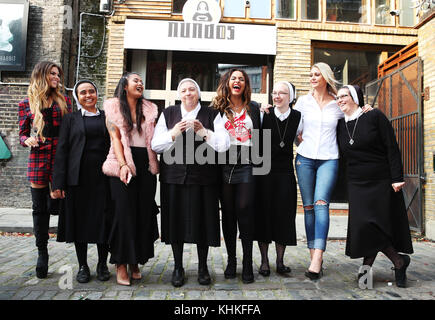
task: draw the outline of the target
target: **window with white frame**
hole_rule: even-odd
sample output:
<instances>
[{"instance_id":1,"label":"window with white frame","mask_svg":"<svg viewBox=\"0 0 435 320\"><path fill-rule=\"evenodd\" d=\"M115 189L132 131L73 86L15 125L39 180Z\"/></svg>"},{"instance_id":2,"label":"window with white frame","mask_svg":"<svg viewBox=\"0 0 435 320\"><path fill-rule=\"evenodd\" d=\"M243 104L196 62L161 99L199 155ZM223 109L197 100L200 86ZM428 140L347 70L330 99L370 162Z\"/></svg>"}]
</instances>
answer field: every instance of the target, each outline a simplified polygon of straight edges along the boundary
<instances>
[{"instance_id":1,"label":"window with white frame","mask_svg":"<svg viewBox=\"0 0 435 320\"><path fill-rule=\"evenodd\" d=\"M294 19L296 18L295 9L296 8L295 4L295 0L276 0L276 18L289 19Z\"/></svg>"},{"instance_id":2,"label":"window with white frame","mask_svg":"<svg viewBox=\"0 0 435 320\"><path fill-rule=\"evenodd\" d=\"M319 20L320 18L320 7L319 0L302 0L300 1L301 9L301 18L304 20Z\"/></svg>"},{"instance_id":3,"label":"window with white frame","mask_svg":"<svg viewBox=\"0 0 435 320\"><path fill-rule=\"evenodd\" d=\"M369 7L368 3L371 0L326 0L326 20L329 21L347 22L360 23L368 23L368 15Z\"/></svg>"}]
</instances>

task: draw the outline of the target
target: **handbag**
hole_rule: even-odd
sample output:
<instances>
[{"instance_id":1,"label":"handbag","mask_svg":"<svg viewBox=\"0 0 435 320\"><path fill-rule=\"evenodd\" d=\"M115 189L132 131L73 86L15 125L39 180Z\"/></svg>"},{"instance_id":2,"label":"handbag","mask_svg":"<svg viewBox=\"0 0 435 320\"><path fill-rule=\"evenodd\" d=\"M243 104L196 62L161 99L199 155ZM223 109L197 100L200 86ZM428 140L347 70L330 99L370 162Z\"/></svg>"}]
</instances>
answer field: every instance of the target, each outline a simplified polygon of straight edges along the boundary
<instances>
[{"instance_id":1,"label":"handbag","mask_svg":"<svg viewBox=\"0 0 435 320\"><path fill-rule=\"evenodd\" d=\"M0 160L6 160L10 158L11 158L11 153L9 149L3 140L3 139L0 134Z\"/></svg>"}]
</instances>

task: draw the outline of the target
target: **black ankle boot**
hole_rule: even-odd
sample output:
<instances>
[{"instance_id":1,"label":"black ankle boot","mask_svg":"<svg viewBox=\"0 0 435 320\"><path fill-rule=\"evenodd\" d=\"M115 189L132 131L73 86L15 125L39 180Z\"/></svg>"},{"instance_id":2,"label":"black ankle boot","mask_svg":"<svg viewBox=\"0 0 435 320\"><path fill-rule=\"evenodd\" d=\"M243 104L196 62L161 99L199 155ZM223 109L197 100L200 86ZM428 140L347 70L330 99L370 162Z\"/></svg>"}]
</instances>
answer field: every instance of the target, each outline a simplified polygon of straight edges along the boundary
<instances>
[{"instance_id":1,"label":"black ankle boot","mask_svg":"<svg viewBox=\"0 0 435 320\"><path fill-rule=\"evenodd\" d=\"M76 280L80 283L88 283L90 280L90 271L88 266L87 265L83 265L79 267L78 275L77 273Z\"/></svg>"},{"instance_id":2,"label":"black ankle boot","mask_svg":"<svg viewBox=\"0 0 435 320\"><path fill-rule=\"evenodd\" d=\"M406 283L407 279L406 274L406 270L408 267L410 263L410 257L407 255L401 255L399 254L403 260L403 264L401 268L400 269L396 268L394 268L395 274L396 285L401 288L406 288Z\"/></svg>"},{"instance_id":3,"label":"black ankle boot","mask_svg":"<svg viewBox=\"0 0 435 320\"><path fill-rule=\"evenodd\" d=\"M104 262L98 262L96 270L97 275L97 279L101 281L106 281L110 279L110 272L106 263Z\"/></svg>"},{"instance_id":4,"label":"black ankle boot","mask_svg":"<svg viewBox=\"0 0 435 320\"><path fill-rule=\"evenodd\" d=\"M236 258L230 258L229 257L227 266L224 272L224 275L226 279L232 279L236 277L236 273L237 263Z\"/></svg>"},{"instance_id":5,"label":"black ankle boot","mask_svg":"<svg viewBox=\"0 0 435 320\"><path fill-rule=\"evenodd\" d=\"M204 285L209 285L211 282L211 278L209 273L208 270L207 266L203 267L200 267L198 270L198 280L199 284Z\"/></svg>"},{"instance_id":6,"label":"black ankle boot","mask_svg":"<svg viewBox=\"0 0 435 320\"><path fill-rule=\"evenodd\" d=\"M47 278L48 270L48 252L46 248L41 250L38 250L38 257L36 267L36 274L37 278L44 279L42 278Z\"/></svg>"},{"instance_id":7,"label":"black ankle boot","mask_svg":"<svg viewBox=\"0 0 435 320\"><path fill-rule=\"evenodd\" d=\"M252 260L248 260L250 261L243 261L242 278L242 282L246 284L254 282L254 277L252 264Z\"/></svg>"},{"instance_id":8,"label":"black ankle boot","mask_svg":"<svg viewBox=\"0 0 435 320\"><path fill-rule=\"evenodd\" d=\"M172 275L172 279L171 282L174 287L180 287L184 285L185 277L184 268L180 267L182 268L175 268Z\"/></svg>"}]
</instances>

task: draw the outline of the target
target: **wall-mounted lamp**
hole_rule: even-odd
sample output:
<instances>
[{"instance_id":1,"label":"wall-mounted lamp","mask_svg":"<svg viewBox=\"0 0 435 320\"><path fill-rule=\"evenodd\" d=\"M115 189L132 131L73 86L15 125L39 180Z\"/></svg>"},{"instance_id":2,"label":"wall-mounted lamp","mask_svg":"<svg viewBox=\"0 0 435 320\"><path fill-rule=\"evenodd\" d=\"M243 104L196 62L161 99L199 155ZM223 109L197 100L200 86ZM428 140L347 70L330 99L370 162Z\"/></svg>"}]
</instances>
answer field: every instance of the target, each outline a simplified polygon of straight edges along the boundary
<instances>
[{"instance_id":1,"label":"wall-mounted lamp","mask_svg":"<svg viewBox=\"0 0 435 320\"><path fill-rule=\"evenodd\" d=\"M390 15L393 16L399 16L400 14L400 10L392 10L391 12L390 10Z\"/></svg>"},{"instance_id":2,"label":"wall-mounted lamp","mask_svg":"<svg viewBox=\"0 0 435 320\"><path fill-rule=\"evenodd\" d=\"M247 8L250 8L250 1L248 0L246 0L245 5Z\"/></svg>"}]
</instances>

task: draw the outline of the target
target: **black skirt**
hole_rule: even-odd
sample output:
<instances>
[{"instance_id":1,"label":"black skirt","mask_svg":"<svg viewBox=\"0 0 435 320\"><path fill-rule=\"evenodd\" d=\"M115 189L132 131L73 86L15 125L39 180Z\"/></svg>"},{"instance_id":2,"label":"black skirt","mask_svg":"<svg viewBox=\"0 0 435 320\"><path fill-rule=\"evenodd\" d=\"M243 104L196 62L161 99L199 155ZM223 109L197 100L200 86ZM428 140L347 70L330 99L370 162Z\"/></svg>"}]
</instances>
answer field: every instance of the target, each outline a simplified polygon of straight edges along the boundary
<instances>
[{"instance_id":1,"label":"black skirt","mask_svg":"<svg viewBox=\"0 0 435 320\"><path fill-rule=\"evenodd\" d=\"M253 168L251 164L226 164L222 166L222 176L223 182L229 184L250 183L254 183L254 178L252 172Z\"/></svg>"},{"instance_id":2,"label":"black skirt","mask_svg":"<svg viewBox=\"0 0 435 320\"><path fill-rule=\"evenodd\" d=\"M96 243L101 244L108 242L108 237L112 216L112 207L110 198L109 181L108 177L103 174L101 168L106 156L105 152L89 151L84 150L80 165L79 182L79 186L69 186L66 190L66 197L64 202L64 206L59 215L57 241L62 242Z\"/></svg>"},{"instance_id":3,"label":"black skirt","mask_svg":"<svg viewBox=\"0 0 435 320\"><path fill-rule=\"evenodd\" d=\"M219 189L217 185L195 185L173 184L161 183L160 187L161 199L161 240L167 244L180 243L193 243L204 246L212 246L216 247L220 246L220 232L219 209L218 198Z\"/></svg>"},{"instance_id":4,"label":"black skirt","mask_svg":"<svg viewBox=\"0 0 435 320\"><path fill-rule=\"evenodd\" d=\"M148 171L148 157L146 148L131 147L133 159L136 169L137 175L131 179L130 183L126 186L118 177L111 177L110 180L111 193L114 204L114 216L111 231L109 237L110 250L111 252L110 263L115 264L145 264L150 258L154 257L154 242L159 238L156 214L159 212L155 201L156 183L156 177Z\"/></svg>"},{"instance_id":5,"label":"black skirt","mask_svg":"<svg viewBox=\"0 0 435 320\"><path fill-rule=\"evenodd\" d=\"M396 251L411 254L413 250L409 227L408 219L402 191L394 192L390 180L358 181L349 180L348 184L349 204L349 214L347 240L345 253L352 258L368 257L373 256L388 246L392 245Z\"/></svg>"},{"instance_id":6,"label":"black skirt","mask_svg":"<svg viewBox=\"0 0 435 320\"><path fill-rule=\"evenodd\" d=\"M270 243L273 241L279 244L293 246L297 245L296 229L295 224L297 201L296 179L293 173L272 172L265 176L262 176L257 179L258 185L256 190L257 198L256 196L255 221L255 234L254 239L261 242Z\"/></svg>"}]
</instances>

